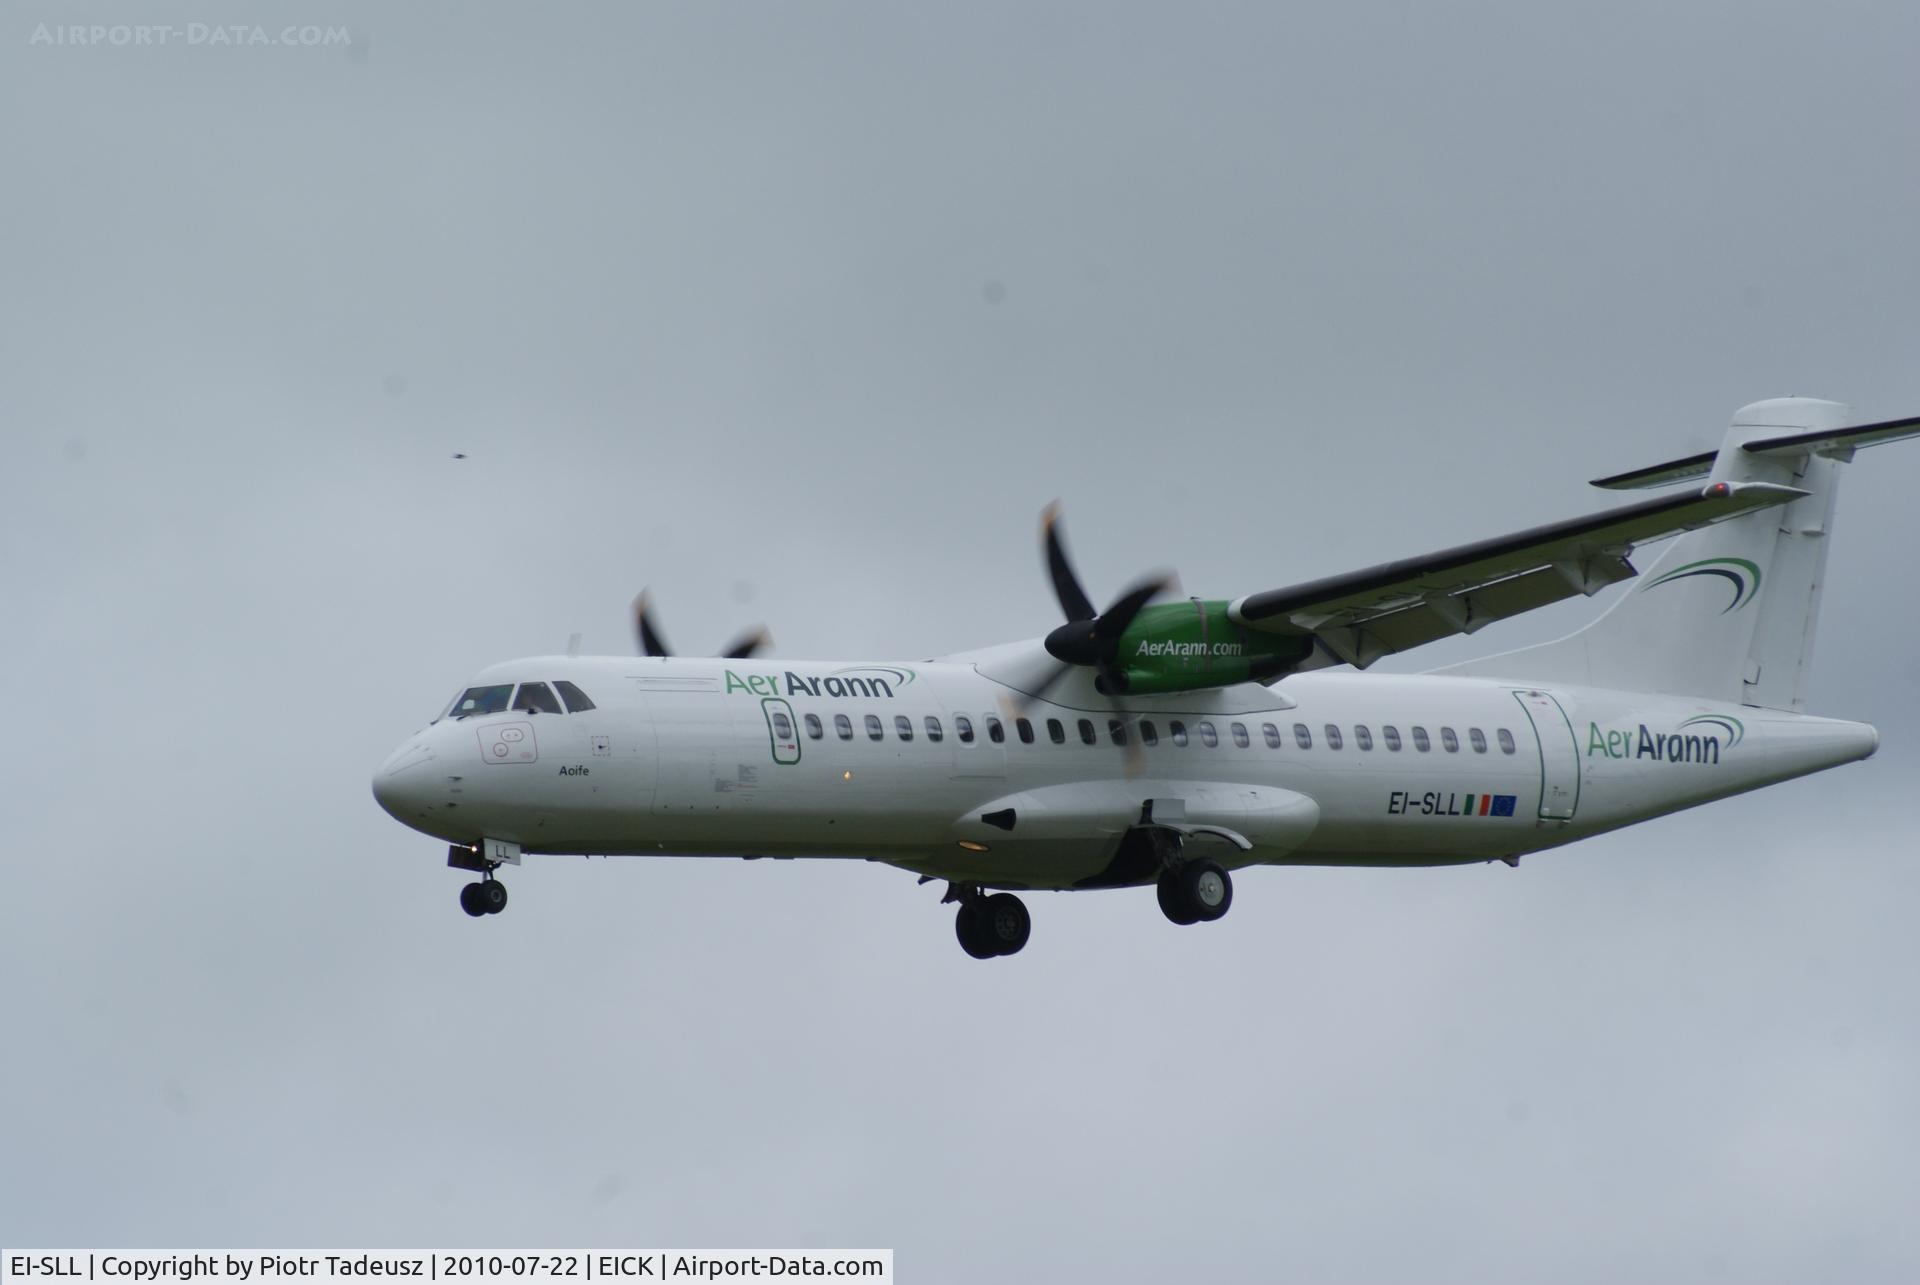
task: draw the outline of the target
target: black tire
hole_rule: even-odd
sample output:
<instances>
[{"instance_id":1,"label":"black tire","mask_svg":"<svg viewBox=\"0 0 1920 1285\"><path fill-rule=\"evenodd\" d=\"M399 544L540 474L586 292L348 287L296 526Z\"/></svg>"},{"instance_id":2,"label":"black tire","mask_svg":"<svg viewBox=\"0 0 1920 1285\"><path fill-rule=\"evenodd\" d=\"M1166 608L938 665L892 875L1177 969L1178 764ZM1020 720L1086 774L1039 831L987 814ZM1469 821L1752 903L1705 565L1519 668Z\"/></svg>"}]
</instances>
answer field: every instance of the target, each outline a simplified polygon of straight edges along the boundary
<instances>
[{"instance_id":1,"label":"black tire","mask_svg":"<svg viewBox=\"0 0 1920 1285\"><path fill-rule=\"evenodd\" d=\"M505 885L497 880L490 879L479 884L480 890L479 899L487 914L499 914L506 908L508 901L508 893Z\"/></svg>"},{"instance_id":2,"label":"black tire","mask_svg":"<svg viewBox=\"0 0 1920 1285\"><path fill-rule=\"evenodd\" d=\"M459 898L461 909L471 917L480 917L489 913L481 899L482 884L475 882L463 886L460 891Z\"/></svg>"},{"instance_id":3,"label":"black tire","mask_svg":"<svg viewBox=\"0 0 1920 1285\"><path fill-rule=\"evenodd\" d=\"M1160 908L1167 919L1174 924L1185 926L1198 922L1198 916L1186 905L1179 884L1179 870L1169 870L1160 876L1157 886L1157 897Z\"/></svg>"},{"instance_id":4,"label":"black tire","mask_svg":"<svg viewBox=\"0 0 1920 1285\"><path fill-rule=\"evenodd\" d=\"M978 913L981 903L977 901L961 902L957 910L955 922L956 936L963 950L971 957L977 959L990 959L998 953L989 939L984 918Z\"/></svg>"},{"instance_id":5,"label":"black tire","mask_svg":"<svg viewBox=\"0 0 1920 1285\"><path fill-rule=\"evenodd\" d=\"M1026 945L1031 933L1031 922L1028 910L1017 896L1007 893L1000 893L989 897L979 904L977 913L985 939L991 944L995 955L1009 956L1017 953Z\"/></svg>"},{"instance_id":6,"label":"black tire","mask_svg":"<svg viewBox=\"0 0 1920 1285\"><path fill-rule=\"evenodd\" d=\"M1187 863L1179 869L1179 882L1182 899L1200 922L1211 922L1222 918L1230 908L1233 895L1232 882L1227 870L1210 860L1200 860Z\"/></svg>"}]
</instances>

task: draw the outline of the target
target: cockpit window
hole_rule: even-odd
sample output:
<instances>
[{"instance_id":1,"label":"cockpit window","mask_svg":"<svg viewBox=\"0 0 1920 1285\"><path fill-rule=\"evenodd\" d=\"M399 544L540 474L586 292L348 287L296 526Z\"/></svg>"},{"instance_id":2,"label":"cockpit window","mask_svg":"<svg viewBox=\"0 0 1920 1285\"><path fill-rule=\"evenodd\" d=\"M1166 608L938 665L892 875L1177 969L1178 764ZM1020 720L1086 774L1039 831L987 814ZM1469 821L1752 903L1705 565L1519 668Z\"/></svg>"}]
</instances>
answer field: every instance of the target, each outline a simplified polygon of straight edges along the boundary
<instances>
[{"instance_id":1,"label":"cockpit window","mask_svg":"<svg viewBox=\"0 0 1920 1285\"><path fill-rule=\"evenodd\" d=\"M513 688L512 684L470 687L455 701L449 712L449 717L460 718L472 715L495 713L507 708Z\"/></svg>"},{"instance_id":2,"label":"cockpit window","mask_svg":"<svg viewBox=\"0 0 1920 1285\"><path fill-rule=\"evenodd\" d=\"M578 686L568 680L558 680L554 684L566 705L568 712L575 713L596 709L595 705Z\"/></svg>"},{"instance_id":3,"label":"cockpit window","mask_svg":"<svg viewBox=\"0 0 1920 1285\"><path fill-rule=\"evenodd\" d=\"M561 707L551 688L544 682L521 683L512 705L512 709L531 712L562 713Z\"/></svg>"}]
</instances>

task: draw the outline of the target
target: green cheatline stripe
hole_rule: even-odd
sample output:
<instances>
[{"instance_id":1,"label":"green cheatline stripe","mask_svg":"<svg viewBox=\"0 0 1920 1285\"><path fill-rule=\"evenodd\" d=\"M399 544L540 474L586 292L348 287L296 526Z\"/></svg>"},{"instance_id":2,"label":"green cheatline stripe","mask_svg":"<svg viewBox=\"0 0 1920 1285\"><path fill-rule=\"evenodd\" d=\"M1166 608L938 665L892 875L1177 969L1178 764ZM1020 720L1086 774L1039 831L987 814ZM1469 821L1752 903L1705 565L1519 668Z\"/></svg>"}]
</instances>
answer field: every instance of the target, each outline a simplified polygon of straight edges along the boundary
<instances>
[{"instance_id":1,"label":"green cheatline stripe","mask_svg":"<svg viewBox=\"0 0 1920 1285\"><path fill-rule=\"evenodd\" d=\"M1466 806L1464 814L1470 817L1474 815L1474 805L1476 796L1469 793L1466 797Z\"/></svg>"}]
</instances>

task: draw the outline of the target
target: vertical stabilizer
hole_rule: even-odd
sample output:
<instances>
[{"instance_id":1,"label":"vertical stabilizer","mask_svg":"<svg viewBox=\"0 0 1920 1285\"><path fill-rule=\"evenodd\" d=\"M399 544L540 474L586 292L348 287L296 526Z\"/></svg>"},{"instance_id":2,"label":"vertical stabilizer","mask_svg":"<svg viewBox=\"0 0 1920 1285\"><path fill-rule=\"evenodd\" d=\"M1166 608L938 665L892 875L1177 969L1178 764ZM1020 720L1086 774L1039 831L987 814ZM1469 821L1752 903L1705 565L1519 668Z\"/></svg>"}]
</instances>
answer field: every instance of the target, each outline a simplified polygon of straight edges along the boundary
<instances>
[{"instance_id":1,"label":"vertical stabilizer","mask_svg":"<svg viewBox=\"0 0 1920 1285\"><path fill-rule=\"evenodd\" d=\"M1850 410L1839 403L1791 397L1755 403L1740 409L1712 463L1710 481L1775 483L1807 491L1801 499L1688 533L1674 541L1609 610L1586 629L1557 641L1448 667L1442 671L1542 682L1565 682L1695 697L1801 712L1806 708L1806 686L1840 469L1852 451L1813 441L1799 447L1778 445L1784 435L1815 435L1847 426ZM1763 453L1744 448L1763 441L1770 444Z\"/></svg>"}]
</instances>

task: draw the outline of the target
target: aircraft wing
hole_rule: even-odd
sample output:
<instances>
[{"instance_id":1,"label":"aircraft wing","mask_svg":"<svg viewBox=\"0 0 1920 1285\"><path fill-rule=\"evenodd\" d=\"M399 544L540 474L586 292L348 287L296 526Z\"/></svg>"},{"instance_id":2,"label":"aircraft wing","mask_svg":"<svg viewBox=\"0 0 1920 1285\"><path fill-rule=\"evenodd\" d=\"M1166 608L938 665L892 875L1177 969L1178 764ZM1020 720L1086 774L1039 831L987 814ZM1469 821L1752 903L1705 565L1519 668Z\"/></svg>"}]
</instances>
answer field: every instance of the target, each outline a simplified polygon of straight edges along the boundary
<instances>
[{"instance_id":1,"label":"aircraft wing","mask_svg":"<svg viewBox=\"0 0 1920 1285\"><path fill-rule=\"evenodd\" d=\"M1718 484L1298 585L1249 595L1229 604L1228 618L1254 631L1312 637L1315 654L1293 668L1299 670L1344 663L1364 668L1381 657L1456 634L1471 633L1489 623L1580 594L1587 595L1639 574L1627 558L1637 546L1791 501L1807 493L1796 488L1762 483Z\"/></svg>"}]
</instances>

